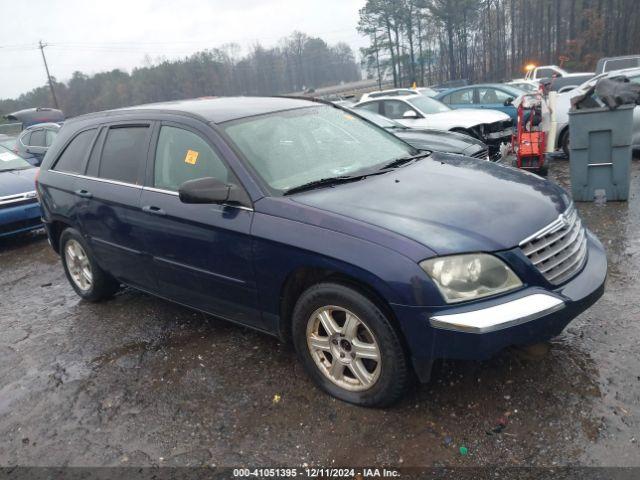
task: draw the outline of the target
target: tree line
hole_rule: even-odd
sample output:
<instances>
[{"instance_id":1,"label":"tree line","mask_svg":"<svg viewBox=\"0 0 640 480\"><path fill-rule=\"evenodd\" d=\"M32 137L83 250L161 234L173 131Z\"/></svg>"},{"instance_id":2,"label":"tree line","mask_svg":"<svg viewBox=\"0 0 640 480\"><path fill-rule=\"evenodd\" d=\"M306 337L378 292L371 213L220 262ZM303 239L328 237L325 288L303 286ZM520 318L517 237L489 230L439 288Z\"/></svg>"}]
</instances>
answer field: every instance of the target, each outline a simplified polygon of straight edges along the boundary
<instances>
[{"instance_id":1,"label":"tree line","mask_svg":"<svg viewBox=\"0 0 640 480\"><path fill-rule=\"evenodd\" d=\"M272 95L306 90L360 79L360 70L351 47L344 43L329 45L320 38L309 36L301 32L294 32L269 49L256 43L247 54L241 56L239 44L231 44L199 52L180 60L145 60L146 65L135 69L130 73L118 69L89 76L76 70L68 82L53 81L59 106L68 117L88 112L154 102L205 96L240 95ZM53 106L49 85L44 85L11 100L0 100L0 115L24 108Z\"/></svg>"},{"instance_id":2,"label":"tree line","mask_svg":"<svg viewBox=\"0 0 640 480\"><path fill-rule=\"evenodd\" d=\"M524 73L523 68L527 63L560 65L570 70L592 71L599 57L640 52L640 16L638 12L639 0L367 0L360 12L358 30L370 39L370 46L361 50L369 76L392 79L397 86L407 86L415 81L421 85L433 84L455 79L467 79L473 82L484 81L499 81L522 77Z\"/></svg>"}]
</instances>

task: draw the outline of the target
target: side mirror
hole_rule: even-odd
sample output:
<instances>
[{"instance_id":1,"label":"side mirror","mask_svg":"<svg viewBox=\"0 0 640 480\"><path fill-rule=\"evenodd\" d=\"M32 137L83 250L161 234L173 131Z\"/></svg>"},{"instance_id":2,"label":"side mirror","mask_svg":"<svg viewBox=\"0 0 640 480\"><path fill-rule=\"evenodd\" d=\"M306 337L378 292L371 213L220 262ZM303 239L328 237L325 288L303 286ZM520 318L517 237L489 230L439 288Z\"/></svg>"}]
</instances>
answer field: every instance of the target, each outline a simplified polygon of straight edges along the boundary
<instances>
[{"instance_id":1,"label":"side mirror","mask_svg":"<svg viewBox=\"0 0 640 480\"><path fill-rule=\"evenodd\" d=\"M508 106L513 104L514 98L510 97L504 101L504 106Z\"/></svg>"},{"instance_id":2,"label":"side mirror","mask_svg":"<svg viewBox=\"0 0 640 480\"><path fill-rule=\"evenodd\" d=\"M211 177L205 177L198 179L190 180L185 182L180 186L178 191L181 202L191 204L221 204L233 200L234 194L238 189L236 185L224 183L218 179Z\"/></svg>"},{"instance_id":3,"label":"side mirror","mask_svg":"<svg viewBox=\"0 0 640 480\"><path fill-rule=\"evenodd\" d=\"M408 110L403 113L402 118L409 119L414 119L418 118L418 114L413 110Z\"/></svg>"}]
</instances>

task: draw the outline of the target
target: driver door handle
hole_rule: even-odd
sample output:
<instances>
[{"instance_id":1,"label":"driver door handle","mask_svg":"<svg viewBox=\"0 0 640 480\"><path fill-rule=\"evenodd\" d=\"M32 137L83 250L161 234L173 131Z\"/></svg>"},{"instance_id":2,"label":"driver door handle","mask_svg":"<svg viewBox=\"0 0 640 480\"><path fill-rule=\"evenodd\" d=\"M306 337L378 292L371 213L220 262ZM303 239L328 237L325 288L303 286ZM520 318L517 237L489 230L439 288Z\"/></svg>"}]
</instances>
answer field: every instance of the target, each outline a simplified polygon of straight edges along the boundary
<instances>
[{"instance_id":1,"label":"driver door handle","mask_svg":"<svg viewBox=\"0 0 640 480\"><path fill-rule=\"evenodd\" d=\"M154 206L143 206L142 209L143 212L155 215L161 216L165 216L166 212L162 209L158 207Z\"/></svg>"}]
</instances>

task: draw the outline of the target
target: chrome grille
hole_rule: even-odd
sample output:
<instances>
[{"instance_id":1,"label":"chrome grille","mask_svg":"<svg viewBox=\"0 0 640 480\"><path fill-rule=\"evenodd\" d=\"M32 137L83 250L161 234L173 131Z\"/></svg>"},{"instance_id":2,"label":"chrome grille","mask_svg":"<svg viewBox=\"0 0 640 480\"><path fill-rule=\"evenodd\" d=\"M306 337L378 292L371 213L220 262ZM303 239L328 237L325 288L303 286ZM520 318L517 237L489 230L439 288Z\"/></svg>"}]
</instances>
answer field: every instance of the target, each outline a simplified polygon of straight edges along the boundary
<instances>
[{"instance_id":1,"label":"chrome grille","mask_svg":"<svg viewBox=\"0 0 640 480\"><path fill-rule=\"evenodd\" d=\"M549 282L555 285L559 285L573 277L585 265L587 254L587 239L585 230L573 204L553 222L520 243L520 247L524 253Z\"/></svg>"},{"instance_id":2,"label":"chrome grille","mask_svg":"<svg viewBox=\"0 0 640 480\"><path fill-rule=\"evenodd\" d=\"M0 197L0 208L11 207L19 206L19 205L31 203L35 203L38 201L36 191L30 191L23 193L5 196Z\"/></svg>"}]
</instances>

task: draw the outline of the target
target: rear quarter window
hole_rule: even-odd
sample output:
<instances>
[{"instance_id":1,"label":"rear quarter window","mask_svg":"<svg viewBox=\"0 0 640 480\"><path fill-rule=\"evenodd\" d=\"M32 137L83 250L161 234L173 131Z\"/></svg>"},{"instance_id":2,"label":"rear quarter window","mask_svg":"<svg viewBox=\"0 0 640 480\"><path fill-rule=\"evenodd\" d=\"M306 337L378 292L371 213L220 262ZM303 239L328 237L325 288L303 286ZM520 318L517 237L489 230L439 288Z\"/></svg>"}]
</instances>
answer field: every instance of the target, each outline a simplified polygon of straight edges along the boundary
<instances>
[{"instance_id":1,"label":"rear quarter window","mask_svg":"<svg viewBox=\"0 0 640 480\"><path fill-rule=\"evenodd\" d=\"M96 133L96 129L91 129L79 133L67 146L54 165L53 170L70 173L81 174L84 170L84 161L92 144L94 137Z\"/></svg>"},{"instance_id":2,"label":"rear quarter window","mask_svg":"<svg viewBox=\"0 0 640 480\"><path fill-rule=\"evenodd\" d=\"M46 146L46 137L45 130L41 129L32 132L29 144L27 145L34 146L42 147Z\"/></svg>"}]
</instances>

